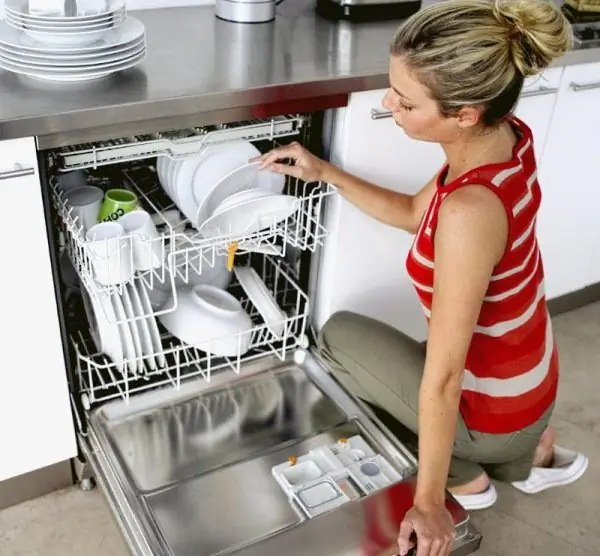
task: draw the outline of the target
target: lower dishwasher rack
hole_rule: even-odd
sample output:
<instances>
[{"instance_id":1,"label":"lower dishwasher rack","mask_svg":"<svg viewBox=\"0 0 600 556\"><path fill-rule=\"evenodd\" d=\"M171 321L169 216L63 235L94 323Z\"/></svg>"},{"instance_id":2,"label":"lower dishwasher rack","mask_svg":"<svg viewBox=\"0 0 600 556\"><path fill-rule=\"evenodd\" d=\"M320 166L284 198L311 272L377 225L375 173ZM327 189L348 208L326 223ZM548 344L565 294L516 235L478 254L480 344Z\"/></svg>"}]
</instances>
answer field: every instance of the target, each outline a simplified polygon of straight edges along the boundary
<instances>
[{"instance_id":1,"label":"lower dishwasher rack","mask_svg":"<svg viewBox=\"0 0 600 556\"><path fill-rule=\"evenodd\" d=\"M237 379L217 374L210 385L201 380L186 382L179 391L163 389L138 395L127 403L119 399L88 412L88 433L79 437L83 452L111 506L131 552L137 556L173 556L235 554L251 556L285 552L292 555L321 554L332 556L395 554L396 535L401 521L413 502L412 496L417 465L414 458L363 405L351 398L327 372L318 357L308 352L302 365L272 357L245 363ZM357 433L392 465L402 479L385 487L357 497L316 517L306 516L277 483L273 469L305 451L350 440ZM452 555L461 556L477 551L481 540L466 511L448 494L447 505L455 521L457 534Z\"/></svg>"}]
</instances>

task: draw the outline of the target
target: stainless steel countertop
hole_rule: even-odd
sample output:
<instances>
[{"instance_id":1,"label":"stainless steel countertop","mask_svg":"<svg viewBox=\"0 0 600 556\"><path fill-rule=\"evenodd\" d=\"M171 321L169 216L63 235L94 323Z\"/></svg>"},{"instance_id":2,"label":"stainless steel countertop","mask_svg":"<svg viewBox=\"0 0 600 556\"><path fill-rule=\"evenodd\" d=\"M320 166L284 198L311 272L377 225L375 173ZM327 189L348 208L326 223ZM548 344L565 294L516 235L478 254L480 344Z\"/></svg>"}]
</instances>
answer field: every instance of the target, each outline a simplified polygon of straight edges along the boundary
<instances>
[{"instance_id":1,"label":"stainless steel countertop","mask_svg":"<svg viewBox=\"0 0 600 556\"><path fill-rule=\"evenodd\" d=\"M216 20L213 6L148 10L133 12L146 25L148 40L148 56L141 66L96 82L82 85L66 84L47 84L5 72L0 72L0 136L4 139L28 136L54 136L47 144L60 144L62 134L77 135L76 131L117 125L126 130L129 124L137 133L142 121L161 118L182 125L190 116L265 104L387 87L388 44L399 21L357 25L332 23L314 14L313 0L288 0L279 7L276 21L271 24L249 25L230 23ZM570 52L558 65L600 61L600 48Z\"/></svg>"}]
</instances>

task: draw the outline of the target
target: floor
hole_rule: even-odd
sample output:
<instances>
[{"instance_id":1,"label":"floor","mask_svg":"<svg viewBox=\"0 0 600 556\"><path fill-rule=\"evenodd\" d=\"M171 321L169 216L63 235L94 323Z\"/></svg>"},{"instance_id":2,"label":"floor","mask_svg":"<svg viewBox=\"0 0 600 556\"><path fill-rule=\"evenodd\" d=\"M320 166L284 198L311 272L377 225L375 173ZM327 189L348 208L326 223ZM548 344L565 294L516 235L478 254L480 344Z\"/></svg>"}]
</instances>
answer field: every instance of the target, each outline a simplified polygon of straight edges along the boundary
<instances>
[{"instance_id":1,"label":"floor","mask_svg":"<svg viewBox=\"0 0 600 556\"><path fill-rule=\"evenodd\" d=\"M591 458L590 469L577 484L529 497L505 485L499 485L499 501L493 509L475 513L472 517L485 538L478 556L545 556L549 554L576 556L600 555L600 529L599 525L600 497L600 392L598 386L600 363L600 303L555 318L555 331L560 350L562 367L562 382L554 421L561 444L584 452ZM126 556L127 552L100 491L83 492L76 488L71 488L0 512L0 553L4 556L67 556L83 554L90 556Z\"/></svg>"}]
</instances>

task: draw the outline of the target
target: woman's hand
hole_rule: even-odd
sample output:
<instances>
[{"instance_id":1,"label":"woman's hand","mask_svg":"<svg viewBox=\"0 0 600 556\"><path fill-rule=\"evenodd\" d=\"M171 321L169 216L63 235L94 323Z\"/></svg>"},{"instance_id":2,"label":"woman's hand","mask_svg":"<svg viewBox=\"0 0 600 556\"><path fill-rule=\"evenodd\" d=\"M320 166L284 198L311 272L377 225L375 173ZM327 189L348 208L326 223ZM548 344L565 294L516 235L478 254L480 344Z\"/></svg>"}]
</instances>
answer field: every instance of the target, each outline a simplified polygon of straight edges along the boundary
<instances>
[{"instance_id":1,"label":"woman's hand","mask_svg":"<svg viewBox=\"0 0 600 556\"><path fill-rule=\"evenodd\" d=\"M416 538L416 556L450 556L455 533L455 527L451 514L444 505L436 505L424 509L414 506L407 513L401 525L398 540L399 556L406 556L411 549L415 546L415 542L410 538L413 534Z\"/></svg>"},{"instance_id":2,"label":"woman's hand","mask_svg":"<svg viewBox=\"0 0 600 556\"><path fill-rule=\"evenodd\" d=\"M292 144L277 148L253 160L262 161L261 169L268 169L274 172L283 174L298 178L306 182L311 182L322 181L325 170L329 165L327 162L315 156L303 147L297 142L290 143ZM286 159L290 159L294 161L294 166L279 162Z\"/></svg>"}]
</instances>

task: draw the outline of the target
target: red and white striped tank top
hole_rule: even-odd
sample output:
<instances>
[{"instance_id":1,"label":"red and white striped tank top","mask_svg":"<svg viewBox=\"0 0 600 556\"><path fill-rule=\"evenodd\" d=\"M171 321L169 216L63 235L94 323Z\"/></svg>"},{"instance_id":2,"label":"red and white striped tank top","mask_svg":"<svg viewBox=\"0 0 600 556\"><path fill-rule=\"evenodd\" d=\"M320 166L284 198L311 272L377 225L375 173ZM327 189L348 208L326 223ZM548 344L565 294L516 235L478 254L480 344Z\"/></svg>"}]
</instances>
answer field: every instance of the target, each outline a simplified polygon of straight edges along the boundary
<instances>
[{"instance_id":1,"label":"red and white striped tank top","mask_svg":"<svg viewBox=\"0 0 600 556\"><path fill-rule=\"evenodd\" d=\"M502 259L494 269L467 355L460 404L462 417L471 430L495 434L511 433L526 427L539 419L555 400L558 381L558 357L545 298L543 266L535 232L536 216L542 199L538 182L531 129L514 116L509 121L515 130L519 139L513 150L512 160L506 163L485 165L472 170L450 183L442 184L447 167L438 176L437 189L420 225L406 263L427 318L431 309L435 263L434 238L439 208L445 197L461 187L471 184L484 186L496 194L506 209L509 221L508 247Z\"/></svg>"}]
</instances>

